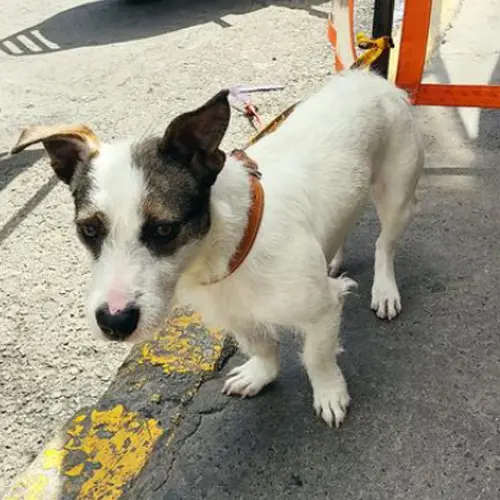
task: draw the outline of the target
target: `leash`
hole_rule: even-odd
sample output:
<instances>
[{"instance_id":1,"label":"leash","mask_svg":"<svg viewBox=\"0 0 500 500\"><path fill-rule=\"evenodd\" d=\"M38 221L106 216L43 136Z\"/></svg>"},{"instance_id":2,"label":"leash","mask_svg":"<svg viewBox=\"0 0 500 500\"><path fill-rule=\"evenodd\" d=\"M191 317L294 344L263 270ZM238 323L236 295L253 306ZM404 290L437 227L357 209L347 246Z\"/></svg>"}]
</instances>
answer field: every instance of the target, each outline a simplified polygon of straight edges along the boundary
<instances>
[{"instance_id":1,"label":"leash","mask_svg":"<svg viewBox=\"0 0 500 500\"><path fill-rule=\"evenodd\" d=\"M359 69L368 68L388 49L395 47L391 37L384 36L374 39L368 37L363 33L359 33L355 36L358 48L365 51L359 55L349 69ZM247 148L265 136L275 131L292 113L297 106L302 101L298 101L290 106L272 120L265 126L261 126L256 133L248 142L243 149ZM255 109L255 114L258 118L258 124L263 122L258 116Z\"/></svg>"},{"instance_id":2,"label":"leash","mask_svg":"<svg viewBox=\"0 0 500 500\"><path fill-rule=\"evenodd\" d=\"M231 96L236 102L240 104L240 108L232 105L246 116L256 131L258 131L264 128L263 122L258 112L258 108L251 102L249 93L267 91L283 90L285 85L277 85L273 84L265 85L247 86L239 84L240 85L235 85L228 90Z\"/></svg>"}]
</instances>

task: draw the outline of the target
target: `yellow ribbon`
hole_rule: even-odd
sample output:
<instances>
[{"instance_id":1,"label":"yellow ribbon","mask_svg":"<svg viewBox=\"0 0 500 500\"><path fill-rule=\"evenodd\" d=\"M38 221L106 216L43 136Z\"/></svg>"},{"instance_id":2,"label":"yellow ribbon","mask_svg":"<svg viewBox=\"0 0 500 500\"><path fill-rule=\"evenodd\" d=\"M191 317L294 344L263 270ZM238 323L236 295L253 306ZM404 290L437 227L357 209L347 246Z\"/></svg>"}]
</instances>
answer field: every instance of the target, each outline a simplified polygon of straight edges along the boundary
<instances>
[{"instance_id":1,"label":"yellow ribbon","mask_svg":"<svg viewBox=\"0 0 500 500\"><path fill-rule=\"evenodd\" d=\"M387 36L383 36L376 39L369 38L363 33L357 33L356 38L357 46L361 49L365 50L356 60L352 65L350 69L354 69L368 67L380 57L384 51L394 47L391 37Z\"/></svg>"}]
</instances>

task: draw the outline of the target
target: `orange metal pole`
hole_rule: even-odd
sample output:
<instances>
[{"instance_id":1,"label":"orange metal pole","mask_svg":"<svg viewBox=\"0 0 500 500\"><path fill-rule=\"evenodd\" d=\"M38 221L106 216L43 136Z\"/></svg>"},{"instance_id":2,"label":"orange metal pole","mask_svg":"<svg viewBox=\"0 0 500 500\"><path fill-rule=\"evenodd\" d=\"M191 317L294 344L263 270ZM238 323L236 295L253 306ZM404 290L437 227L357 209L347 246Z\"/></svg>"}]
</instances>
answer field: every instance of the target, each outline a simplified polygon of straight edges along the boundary
<instances>
[{"instance_id":1,"label":"orange metal pole","mask_svg":"<svg viewBox=\"0 0 500 500\"><path fill-rule=\"evenodd\" d=\"M356 61L357 57L357 54L355 46L354 22L354 0L349 0L348 9L349 21L350 31L349 29L350 37L351 51L353 60Z\"/></svg>"},{"instance_id":2,"label":"orange metal pole","mask_svg":"<svg viewBox=\"0 0 500 500\"><path fill-rule=\"evenodd\" d=\"M427 84L420 85L415 104L424 105L473 107L490 108L500 108L500 85L449 85Z\"/></svg>"},{"instance_id":3,"label":"orange metal pole","mask_svg":"<svg viewBox=\"0 0 500 500\"><path fill-rule=\"evenodd\" d=\"M425 84L421 83L425 64L432 5L432 0L406 0L400 47L400 53L395 85L405 90L410 94L413 104L421 105L478 107L483 108L500 108L500 85L457 85Z\"/></svg>"},{"instance_id":4,"label":"orange metal pole","mask_svg":"<svg viewBox=\"0 0 500 500\"><path fill-rule=\"evenodd\" d=\"M413 101L417 100L418 91L422 78L425 63L432 5L432 0L406 0L401 36L399 61L396 78L396 85L409 93Z\"/></svg>"}]
</instances>

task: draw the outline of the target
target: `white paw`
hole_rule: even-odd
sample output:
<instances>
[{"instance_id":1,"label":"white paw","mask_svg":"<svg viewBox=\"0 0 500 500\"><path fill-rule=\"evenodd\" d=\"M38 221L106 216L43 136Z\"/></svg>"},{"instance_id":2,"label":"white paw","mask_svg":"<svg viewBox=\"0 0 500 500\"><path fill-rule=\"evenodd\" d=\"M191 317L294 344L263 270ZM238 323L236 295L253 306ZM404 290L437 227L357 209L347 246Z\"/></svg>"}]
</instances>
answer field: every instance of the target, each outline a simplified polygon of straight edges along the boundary
<instances>
[{"instance_id":1,"label":"white paw","mask_svg":"<svg viewBox=\"0 0 500 500\"><path fill-rule=\"evenodd\" d=\"M263 387L273 381L276 377L278 372L278 368L275 360L261 358L259 357L253 357L242 365L235 368L230 372L222 390L223 393L229 395L238 395L242 397L250 397L259 393Z\"/></svg>"},{"instance_id":2,"label":"white paw","mask_svg":"<svg viewBox=\"0 0 500 500\"><path fill-rule=\"evenodd\" d=\"M372 294L371 309L375 311L377 316L381 319L387 319L392 320L400 313L402 309L400 295L397 286L393 281L387 280L382 283L375 283L372 289Z\"/></svg>"},{"instance_id":3,"label":"white paw","mask_svg":"<svg viewBox=\"0 0 500 500\"><path fill-rule=\"evenodd\" d=\"M335 424L335 427L339 427L345 418L350 399L345 381L342 379L335 382L323 383L316 383L313 388L314 398L314 408L317 414L331 427Z\"/></svg>"}]
</instances>

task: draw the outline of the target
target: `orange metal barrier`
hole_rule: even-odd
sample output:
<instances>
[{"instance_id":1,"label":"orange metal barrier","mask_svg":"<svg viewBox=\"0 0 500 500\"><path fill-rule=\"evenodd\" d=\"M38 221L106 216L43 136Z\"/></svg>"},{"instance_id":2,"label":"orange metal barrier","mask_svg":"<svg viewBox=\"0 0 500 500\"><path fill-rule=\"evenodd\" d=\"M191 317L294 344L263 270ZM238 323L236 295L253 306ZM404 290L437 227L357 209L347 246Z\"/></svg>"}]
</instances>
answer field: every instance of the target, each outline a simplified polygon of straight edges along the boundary
<instances>
[{"instance_id":1,"label":"orange metal barrier","mask_svg":"<svg viewBox=\"0 0 500 500\"><path fill-rule=\"evenodd\" d=\"M451 106L462 106L486 108L500 108L500 85L457 85L425 84L421 82L425 63L432 5L432 0L406 0L400 45L399 61L396 78L396 85L410 93L413 104L424 105Z\"/></svg>"},{"instance_id":2,"label":"orange metal barrier","mask_svg":"<svg viewBox=\"0 0 500 500\"><path fill-rule=\"evenodd\" d=\"M327 35L331 45L334 49L335 58L334 65L336 71L340 72L349 67L356 61L357 55L355 47L354 24L354 0L343 0L345 1L331 0L331 9L328 17L327 26ZM338 34L338 27L342 30L340 40Z\"/></svg>"}]
</instances>

